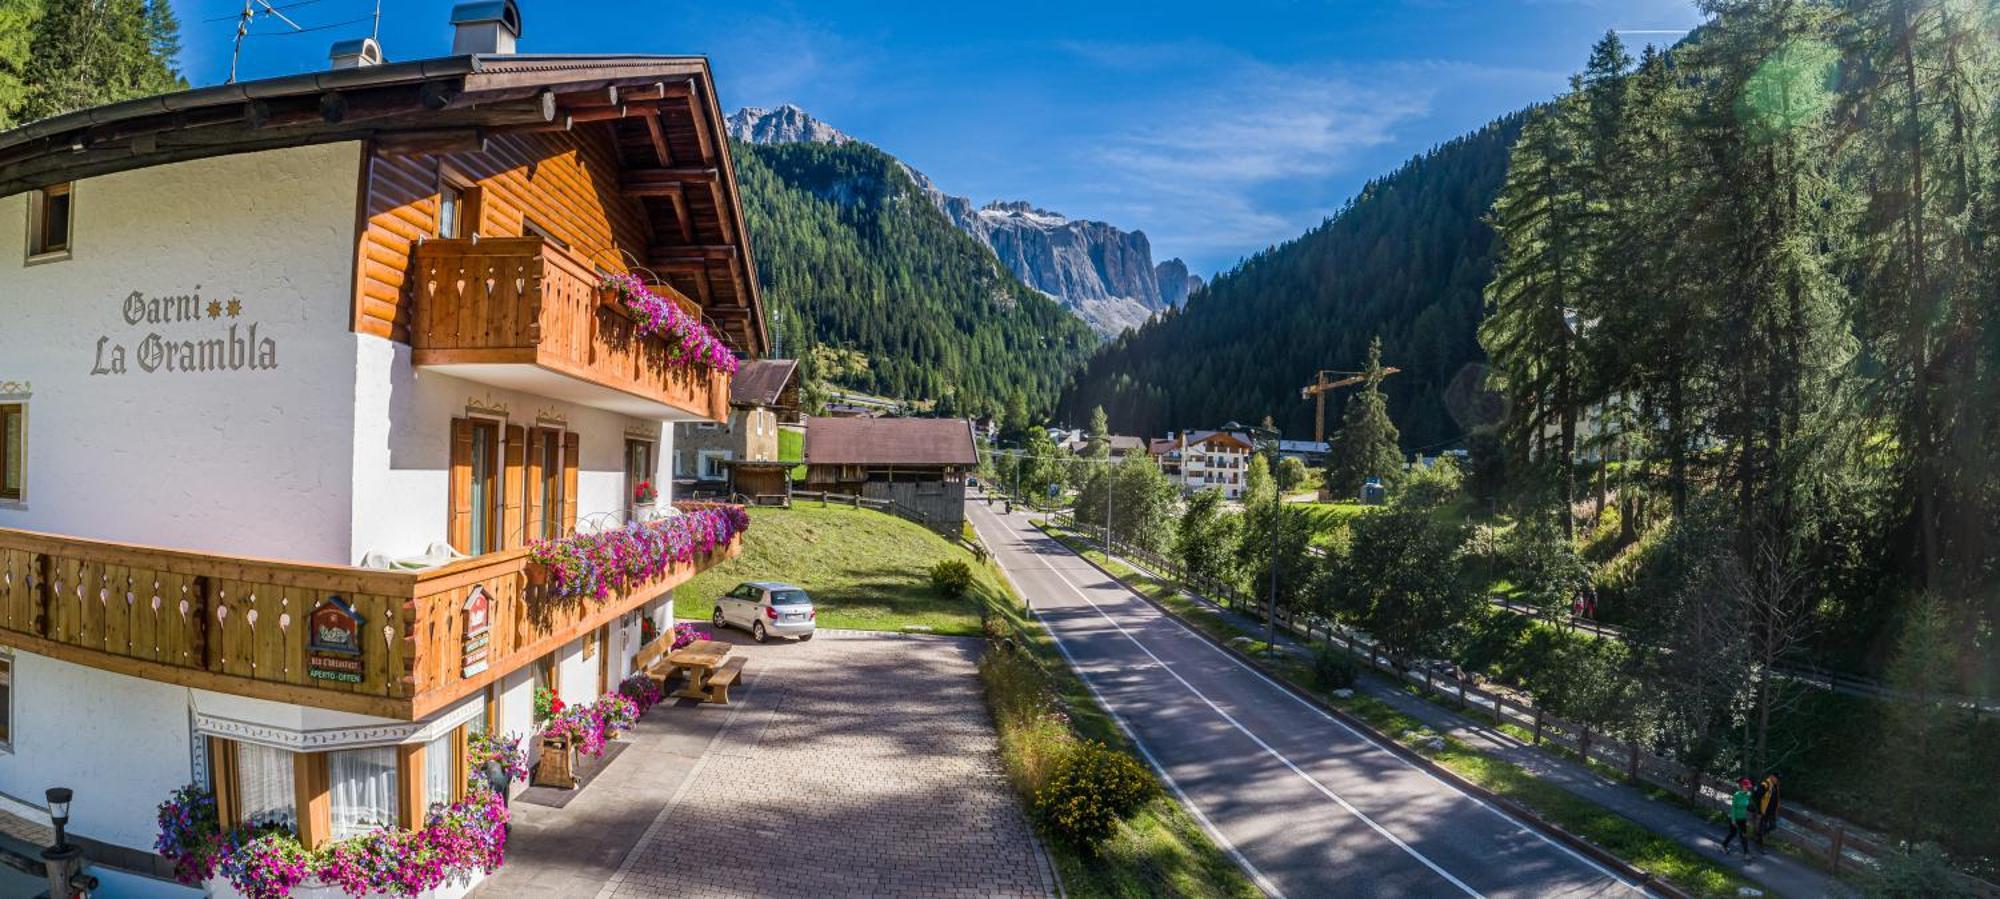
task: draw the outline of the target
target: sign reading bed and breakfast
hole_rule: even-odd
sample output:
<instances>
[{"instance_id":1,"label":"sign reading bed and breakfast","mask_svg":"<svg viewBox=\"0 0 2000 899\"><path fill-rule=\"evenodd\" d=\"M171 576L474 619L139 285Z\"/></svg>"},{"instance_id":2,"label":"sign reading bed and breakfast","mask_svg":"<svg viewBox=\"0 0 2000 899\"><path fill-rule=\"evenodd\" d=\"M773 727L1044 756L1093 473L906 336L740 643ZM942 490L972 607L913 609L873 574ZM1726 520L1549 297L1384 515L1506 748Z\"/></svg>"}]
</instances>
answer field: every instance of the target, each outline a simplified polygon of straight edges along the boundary
<instances>
[{"instance_id":1,"label":"sign reading bed and breakfast","mask_svg":"<svg viewBox=\"0 0 2000 899\"><path fill-rule=\"evenodd\" d=\"M260 323L248 319L245 303L235 296L203 295L199 284L189 294L149 295L135 289L118 302L120 318L129 331L98 336L90 375L120 376L135 372L143 374L254 371L275 370L278 366L278 344L270 335L259 333Z\"/></svg>"},{"instance_id":2,"label":"sign reading bed and breakfast","mask_svg":"<svg viewBox=\"0 0 2000 899\"><path fill-rule=\"evenodd\" d=\"M329 596L313 608L308 619L308 676L314 679L354 684L362 683L363 673L361 634L362 619L345 600L338 596Z\"/></svg>"}]
</instances>

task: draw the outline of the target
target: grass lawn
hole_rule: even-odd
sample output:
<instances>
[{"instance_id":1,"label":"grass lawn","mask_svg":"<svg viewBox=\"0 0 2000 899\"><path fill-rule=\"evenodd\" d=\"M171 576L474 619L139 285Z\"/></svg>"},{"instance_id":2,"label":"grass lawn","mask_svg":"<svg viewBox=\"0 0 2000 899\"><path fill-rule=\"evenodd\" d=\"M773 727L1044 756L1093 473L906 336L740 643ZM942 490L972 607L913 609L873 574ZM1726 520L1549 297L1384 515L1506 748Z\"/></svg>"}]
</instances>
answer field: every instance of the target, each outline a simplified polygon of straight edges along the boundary
<instances>
[{"instance_id":1,"label":"grass lawn","mask_svg":"<svg viewBox=\"0 0 2000 899\"><path fill-rule=\"evenodd\" d=\"M991 568L978 564L970 552L918 525L882 512L801 502L790 508L750 508L751 525L741 555L704 573L677 589L677 615L705 619L713 608L713 599L746 580L776 580L798 584L811 594L819 613L817 622L821 627L885 631L926 628L932 633L966 636L981 635L980 597L952 599L940 595L930 584L928 571L937 562L953 558L968 563L975 573L974 592L999 595L1003 589Z\"/></svg>"},{"instance_id":2,"label":"grass lawn","mask_svg":"<svg viewBox=\"0 0 2000 899\"><path fill-rule=\"evenodd\" d=\"M1704 897L1732 897L1749 882L1701 854L1556 785L1537 779L1524 769L1445 736L1443 750L1422 748L1434 733L1419 722L1370 697L1358 695L1342 700L1316 688L1305 660L1285 655L1261 660L1260 666L1365 720L1391 738L1412 747L1466 779L1529 808L1556 825L1602 847L1639 868L1659 875L1694 895ZM1224 641L1251 635L1234 621L1205 605L1186 598L1174 584L1115 561L1073 536L1048 527L1047 531L1145 596L1169 608L1206 633ZM1255 655L1262 643L1241 647Z\"/></svg>"},{"instance_id":3,"label":"grass lawn","mask_svg":"<svg viewBox=\"0 0 2000 899\"><path fill-rule=\"evenodd\" d=\"M804 458L803 448L804 438L803 431L793 428L780 427L778 433L778 460L800 460ZM806 476L806 467L802 464L791 470L790 477L795 481L802 481Z\"/></svg>"}]
</instances>

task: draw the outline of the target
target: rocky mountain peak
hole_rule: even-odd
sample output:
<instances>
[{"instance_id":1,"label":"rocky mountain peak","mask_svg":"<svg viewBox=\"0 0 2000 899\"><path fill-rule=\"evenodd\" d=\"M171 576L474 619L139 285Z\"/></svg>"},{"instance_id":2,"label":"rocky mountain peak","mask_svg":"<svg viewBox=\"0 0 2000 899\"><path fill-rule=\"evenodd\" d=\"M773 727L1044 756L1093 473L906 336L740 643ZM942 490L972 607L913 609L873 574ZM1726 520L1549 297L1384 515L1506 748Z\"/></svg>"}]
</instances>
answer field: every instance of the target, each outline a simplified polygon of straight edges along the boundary
<instances>
[{"instance_id":1,"label":"rocky mountain peak","mask_svg":"<svg viewBox=\"0 0 2000 899\"><path fill-rule=\"evenodd\" d=\"M745 107L730 116L727 122L727 130L731 137L745 142L766 145L809 142L828 143L838 145L853 142L853 138L813 116L797 105L787 103L776 108Z\"/></svg>"}]
</instances>

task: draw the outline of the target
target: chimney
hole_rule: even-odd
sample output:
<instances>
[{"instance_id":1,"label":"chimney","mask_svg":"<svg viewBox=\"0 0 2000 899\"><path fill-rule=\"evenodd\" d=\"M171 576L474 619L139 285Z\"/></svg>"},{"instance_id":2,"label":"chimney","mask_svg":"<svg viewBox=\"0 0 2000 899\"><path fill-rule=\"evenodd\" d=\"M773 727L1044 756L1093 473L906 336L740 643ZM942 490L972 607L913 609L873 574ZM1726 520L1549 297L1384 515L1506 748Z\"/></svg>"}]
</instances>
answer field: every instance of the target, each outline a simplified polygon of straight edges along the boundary
<instances>
[{"instance_id":1,"label":"chimney","mask_svg":"<svg viewBox=\"0 0 2000 899\"><path fill-rule=\"evenodd\" d=\"M381 65L383 61L380 46L372 37L340 41L333 44L329 56L331 68L342 69Z\"/></svg>"},{"instance_id":2,"label":"chimney","mask_svg":"<svg viewBox=\"0 0 2000 899\"><path fill-rule=\"evenodd\" d=\"M513 54L522 29L519 10L514 0L469 0L454 6L450 20L455 28L452 55L481 54Z\"/></svg>"}]
</instances>

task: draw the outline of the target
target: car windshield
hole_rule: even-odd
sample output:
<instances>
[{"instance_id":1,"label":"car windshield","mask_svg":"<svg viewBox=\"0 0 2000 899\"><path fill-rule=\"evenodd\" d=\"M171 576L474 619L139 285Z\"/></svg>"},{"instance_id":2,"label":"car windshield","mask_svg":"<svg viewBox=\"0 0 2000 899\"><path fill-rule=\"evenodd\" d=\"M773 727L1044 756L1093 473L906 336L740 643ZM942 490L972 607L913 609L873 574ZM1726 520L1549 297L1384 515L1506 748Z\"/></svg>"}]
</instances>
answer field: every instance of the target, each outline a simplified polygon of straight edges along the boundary
<instances>
[{"instance_id":1,"label":"car windshield","mask_svg":"<svg viewBox=\"0 0 2000 899\"><path fill-rule=\"evenodd\" d=\"M802 589L774 590L771 595L771 601L774 606L801 605L810 605L810 599Z\"/></svg>"}]
</instances>

